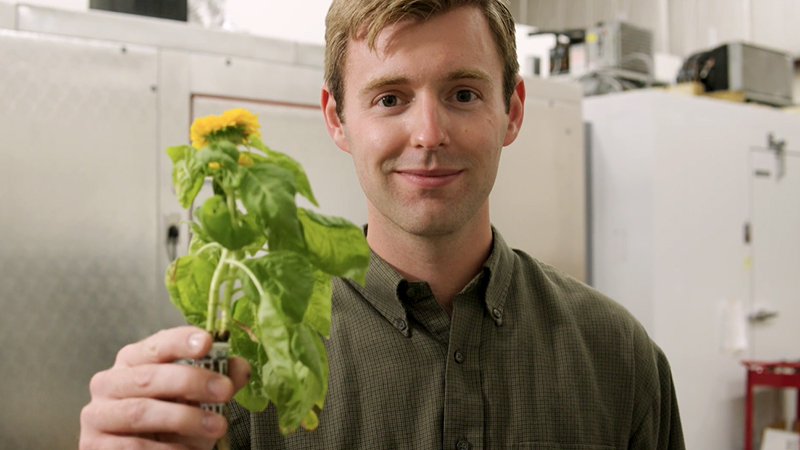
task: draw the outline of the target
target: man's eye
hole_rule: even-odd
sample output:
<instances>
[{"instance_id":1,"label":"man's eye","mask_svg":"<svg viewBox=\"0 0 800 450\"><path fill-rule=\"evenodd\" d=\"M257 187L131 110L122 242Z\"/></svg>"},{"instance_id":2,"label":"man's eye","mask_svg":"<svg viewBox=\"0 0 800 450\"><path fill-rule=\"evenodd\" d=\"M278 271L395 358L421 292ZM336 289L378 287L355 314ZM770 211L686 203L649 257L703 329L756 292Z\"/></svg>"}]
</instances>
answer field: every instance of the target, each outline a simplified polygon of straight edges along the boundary
<instances>
[{"instance_id":1,"label":"man's eye","mask_svg":"<svg viewBox=\"0 0 800 450\"><path fill-rule=\"evenodd\" d=\"M461 90L457 92L455 97L458 102L467 103L473 101L477 96L475 93L469 90Z\"/></svg>"},{"instance_id":2,"label":"man's eye","mask_svg":"<svg viewBox=\"0 0 800 450\"><path fill-rule=\"evenodd\" d=\"M379 100L380 104L385 107L393 107L398 105L399 103L399 99L394 95L386 95Z\"/></svg>"}]
</instances>

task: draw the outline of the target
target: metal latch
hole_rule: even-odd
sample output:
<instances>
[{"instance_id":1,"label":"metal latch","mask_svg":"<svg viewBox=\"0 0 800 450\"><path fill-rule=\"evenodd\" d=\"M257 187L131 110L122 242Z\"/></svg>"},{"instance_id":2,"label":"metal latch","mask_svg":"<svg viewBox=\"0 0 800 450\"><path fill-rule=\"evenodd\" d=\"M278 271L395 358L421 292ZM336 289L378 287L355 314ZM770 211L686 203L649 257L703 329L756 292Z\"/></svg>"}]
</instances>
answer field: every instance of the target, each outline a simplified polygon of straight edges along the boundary
<instances>
[{"instance_id":1,"label":"metal latch","mask_svg":"<svg viewBox=\"0 0 800 450\"><path fill-rule=\"evenodd\" d=\"M786 140L777 140L771 132L768 136L768 149L775 152L776 160L777 158L776 176L776 180L780 180L785 175L786 165Z\"/></svg>"},{"instance_id":2,"label":"metal latch","mask_svg":"<svg viewBox=\"0 0 800 450\"><path fill-rule=\"evenodd\" d=\"M747 317L751 323L759 323L767 321L778 316L780 312L774 311L770 311L763 309L761 309L751 314Z\"/></svg>"}]
</instances>

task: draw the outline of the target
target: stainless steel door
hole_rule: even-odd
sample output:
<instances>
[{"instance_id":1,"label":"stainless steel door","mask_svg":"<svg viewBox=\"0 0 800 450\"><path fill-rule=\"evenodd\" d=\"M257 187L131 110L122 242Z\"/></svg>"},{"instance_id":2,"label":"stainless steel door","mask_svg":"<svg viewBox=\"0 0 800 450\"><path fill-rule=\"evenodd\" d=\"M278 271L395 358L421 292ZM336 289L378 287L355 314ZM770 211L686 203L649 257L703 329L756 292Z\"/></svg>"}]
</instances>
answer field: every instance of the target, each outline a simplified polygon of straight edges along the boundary
<instances>
[{"instance_id":1,"label":"stainless steel door","mask_svg":"<svg viewBox=\"0 0 800 450\"><path fill-rule=\"evenodd\" d=\"M157 156L157 54L154 48L0 31L0 152L3 170L0 176L0 372L2 403L0 410L0 447L21 450L64 450L77 448L80 408L89 401L88 386L91 375L113 364L114 356L121 346L181 320L162 294L163 274L156 271L156 260L164 250L156 234Z\"/></svg>"}]
</instances>

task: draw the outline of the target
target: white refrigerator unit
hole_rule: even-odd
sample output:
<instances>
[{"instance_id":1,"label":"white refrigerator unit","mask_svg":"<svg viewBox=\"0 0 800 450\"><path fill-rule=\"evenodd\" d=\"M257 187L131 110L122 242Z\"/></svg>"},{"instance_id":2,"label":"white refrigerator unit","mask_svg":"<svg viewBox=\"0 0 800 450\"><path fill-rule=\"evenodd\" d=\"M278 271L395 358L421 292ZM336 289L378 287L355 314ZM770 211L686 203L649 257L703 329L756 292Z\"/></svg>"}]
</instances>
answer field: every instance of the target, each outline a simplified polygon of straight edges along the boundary
<instances>
[{"instance_id":1,"label":"white refrigerator unit","mask_svg":"<svg viewBox=\"0 0 800 450\"><path fill-rule=\"evenodd\" d=\"M592 284L627 307L640 320L671 363L688 449L743 449L745 374L741 360L800 360L800 146L800 116L767 107L653 91L638 91L585 99L584 118L590 123L591 257ZM762 427L785 414L794 419L792 399L767 389L756 392L756 436Z\"/></svg>"}]
</instances>

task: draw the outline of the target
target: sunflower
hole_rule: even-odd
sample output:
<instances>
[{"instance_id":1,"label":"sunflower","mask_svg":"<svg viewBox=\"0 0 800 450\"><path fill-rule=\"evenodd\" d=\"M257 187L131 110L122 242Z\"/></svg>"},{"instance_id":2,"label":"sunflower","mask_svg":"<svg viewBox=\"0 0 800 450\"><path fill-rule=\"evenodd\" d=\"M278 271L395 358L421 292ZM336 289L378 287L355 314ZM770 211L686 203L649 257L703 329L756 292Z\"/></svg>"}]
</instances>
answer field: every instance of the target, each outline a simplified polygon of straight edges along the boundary
<instances>
[{"instance_id":1,"label":"sunflower","mask_svg":"<svg viewBox=\"0 0 800 450\"><path fill-rule=\"evenodd\" d=\"M208 145L210 141L222 139L228 139L235 143L246 140L250 135L261 136L258 130L260 126L257 120L257 116L244 109L238 108L226 111L220 116L208 116L196 119L193 123L190 130L190 135L193 147L199 150Z\"/></svg>"}]
</instances>

